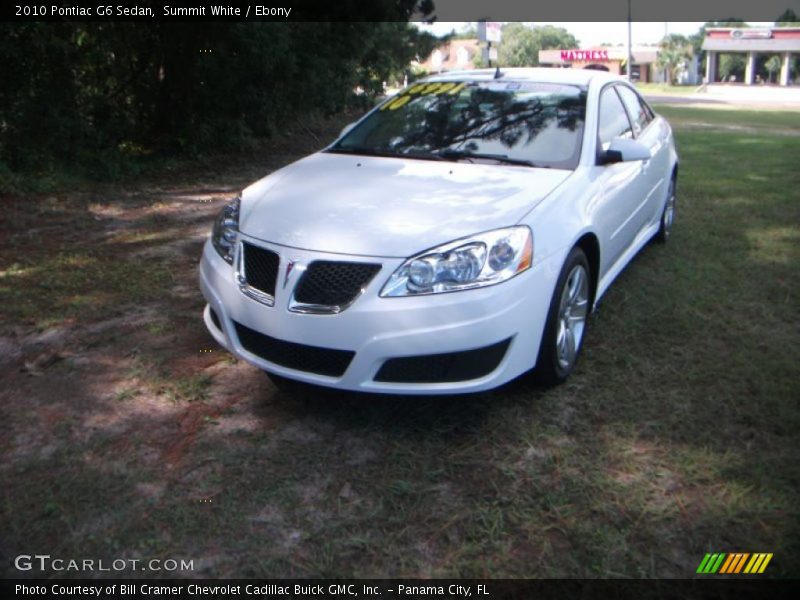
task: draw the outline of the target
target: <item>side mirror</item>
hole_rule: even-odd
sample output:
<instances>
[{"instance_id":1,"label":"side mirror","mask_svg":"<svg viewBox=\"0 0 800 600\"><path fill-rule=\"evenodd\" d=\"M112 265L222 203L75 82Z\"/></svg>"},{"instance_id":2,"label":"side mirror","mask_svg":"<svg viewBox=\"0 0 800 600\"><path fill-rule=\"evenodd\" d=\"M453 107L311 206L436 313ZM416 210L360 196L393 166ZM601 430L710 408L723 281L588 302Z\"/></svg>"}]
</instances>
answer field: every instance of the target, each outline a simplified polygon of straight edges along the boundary
<instances>
[{"instance_id":1,"label":"side mirror","mask_svg":"<svg viewBox=\"0 0 800 600\"><path fill-rule=\"evenodd\" d=\"M356 124L356 122L352 122L352 123L347 124L341 131L339 135L340 138L345 136L345 135L351 131Z\"/></svg>"},{"instance_id":2,"label":"side mirror","mask_svg":"<svg viewBox=\"0 0 800 600\"><path fill-rule=\"evenodd\" d=\"M648 161L651 157L649 150L646 146L636 140L620 138L613 139L610 143L608 149L601 154L601 164L609 164L621 162L642 161Z\"/></svg>"}]
</instances>

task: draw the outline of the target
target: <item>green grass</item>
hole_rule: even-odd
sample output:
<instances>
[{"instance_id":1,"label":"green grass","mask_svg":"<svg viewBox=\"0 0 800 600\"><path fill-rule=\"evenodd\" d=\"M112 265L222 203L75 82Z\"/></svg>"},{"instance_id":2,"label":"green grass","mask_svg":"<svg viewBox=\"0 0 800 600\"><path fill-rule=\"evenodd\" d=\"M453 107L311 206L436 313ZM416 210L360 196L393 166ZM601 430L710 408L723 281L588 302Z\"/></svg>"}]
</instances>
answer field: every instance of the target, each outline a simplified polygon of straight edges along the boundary
<instances>
[{"instance_id":1,"label":"green grass","mask_svg":"<svg viewBox=\"0 0 800 600\"><path fill-rule=\"evenodd\" d=\"M0 316L10 322L32 323L41 329L73 318L89 319L115 313L120 310L159 297L171 281L169 272L163 264L131 261L120 255L86 249L78 251L66 247L52 250L53 254L45 257L35 251L12 265L0 277Z\"/></svg>"},{"instance_id":2,"label":"green grass","mask_svg":"<svg viewBox=\"0 0 800 600\"><path fill-rule=\"evenodd\" d=\"M727 111L663 107L662 113L672 118L681 159L677 227L669 244L648 246L613 285L591 323L582 359L569 383L548 391L521 384L492 393L449 399L356 397L312 391L294 396L275 392L253 367L225 360L209 370L195 347L203 339L197 314L183 315L162 298L160 319L137 337L108 347L135 346L143 354L124 369L99 373L117 384L104 405L93 386L80 398L94 398L92 413L72 410L71 397L43 397L33 403L63 411L48 443L58 445L53 455L13 455L0 475L0 550L8 557L35 547L55 556L195 558L199 574L210 576L309 577L691 577L706 552L774 552L767 575L800 576L799 517L800 365L800 243L800 136L784 134L797 128L798 113ZM3 407L14 431L36 432L31 391ZM93 414L127 409L122 426L90 428L86 420ZM7 271L3 279L25 276L19 270L58 271L41 257ZM109 293L122 296L151 277L134 264L130 283ZM90 293L92 278L68 279L72 294ZM4 298L6 315L26 314L15 294ZM181 353L195 357L180 372L170 366ZM64 255L92 260L93 252L76 249ZM748 131L729 130L731 121Z\"/></svg>"},{"instance_id":3,"label":"green grass","mask_svg":"<svg viewBox=\"0 0 800 600\"><path fill-rule=\"evenodd\" d=\"M89 209L84 198L49 196L32 203L26 199L10 198L5 205L8 227L3 260L0 264L0 319L9 323L33 325L40 329L70 320L96 320L160 297L173 280L165 261L150 261L138 258L132 253L165 241L170 237L161 235L155 239L141 231L122 239L103 235L103 229Z\"/></svg>"},{"instance_id":4,"label":"green grass","mask_svg":"<svg viewBox=\"0 0 800 600\"><path fill-rule=\"evenodd\" d=\"M766 110L749 110L724 106L713 110L671 105L660 105L654 101L656 111L669 119L673 126L704 124L705 126L736 127L765 130L766 134L783 133L800 135L800 112L790 112L772 109Z\"/></svg>"}]
</instances>

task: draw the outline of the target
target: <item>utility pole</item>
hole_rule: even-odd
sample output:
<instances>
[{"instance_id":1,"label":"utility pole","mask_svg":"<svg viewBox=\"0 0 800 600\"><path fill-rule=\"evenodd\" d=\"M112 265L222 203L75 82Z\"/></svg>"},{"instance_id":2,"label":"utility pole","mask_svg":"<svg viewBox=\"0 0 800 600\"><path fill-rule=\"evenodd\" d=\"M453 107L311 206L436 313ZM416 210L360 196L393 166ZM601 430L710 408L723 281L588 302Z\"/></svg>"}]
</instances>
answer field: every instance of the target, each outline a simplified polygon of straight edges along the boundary
<instances>
[{"instance_id":1,"label":"utility pole","mask_svg":"<svg viewBox=\"0 0 800 600\"><path fill-rule=\"evenodd\" d=\"M627 79L630 83L631 80L632 66L632 34L631 11L631 0L628 0L628 37L627 60Z\"/></svg>"}]
</instances>

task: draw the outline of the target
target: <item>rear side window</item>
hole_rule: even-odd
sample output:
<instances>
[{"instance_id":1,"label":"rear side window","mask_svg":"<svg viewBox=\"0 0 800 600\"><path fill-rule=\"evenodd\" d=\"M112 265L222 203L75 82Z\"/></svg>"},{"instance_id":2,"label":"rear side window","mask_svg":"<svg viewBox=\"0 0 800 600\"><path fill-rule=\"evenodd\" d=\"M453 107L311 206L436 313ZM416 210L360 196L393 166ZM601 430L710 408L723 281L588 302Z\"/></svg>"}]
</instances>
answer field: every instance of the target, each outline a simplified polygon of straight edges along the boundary
<instances>
[{"instance_id":1,"label":"rear side window","mask_svg":"<svg viewBox=\"0 0 800 600\"><path fill-rule=\"evenodd\" d=\"M620 85L617 89L630 116L632 121L635 135L638 136L643 129L653 120L653 116L650 110L636 93L628 87Z\"/></svg>"},{"instance_id":2,"label":"rear side window","mask_svg":"<svg viewBox=\"0 0 800 600\"><path fill-rule=\"evenodd\" d=\"M608 87L602 93L600 99L600 105L598 135L600 146L603 151L607 150L612 139L616 137L631 138L633 137L632 127L627 114L622 104L618 95L613 87Z\"/></svg>"}]
</instances>

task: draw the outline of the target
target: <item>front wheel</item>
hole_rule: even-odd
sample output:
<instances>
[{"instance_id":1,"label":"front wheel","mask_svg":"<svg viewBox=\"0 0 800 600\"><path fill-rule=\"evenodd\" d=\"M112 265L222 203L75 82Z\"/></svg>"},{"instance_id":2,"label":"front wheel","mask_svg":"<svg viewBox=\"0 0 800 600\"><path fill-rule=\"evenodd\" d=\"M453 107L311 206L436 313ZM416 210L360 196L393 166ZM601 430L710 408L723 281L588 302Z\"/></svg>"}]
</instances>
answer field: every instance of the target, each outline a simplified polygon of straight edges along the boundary
<instances>
[{"instance_id":1,"label":"front wheel","mask_svg":"<svg viewBox=\"0 0 800 600\"><path fill-rule=\"evenodd\" d=\"M676 204L676 177L674 174L671 179L664 208L662 212L659 231L656 235L656 239L660 242L664 243L668 241L671 236L675 216Z\"/></svg>"},{"instance_id":2,"label":"front wheel","mask_svg":"<svg viewBox=\"0 0 800 600\"><path fill-rule=\"evenodd\" d=\"M591 277L588 261L582 249L575 247L568 255L558 279L553 295L534 373L538 381L546 385L555 385L564 382L573 370L582 347L590 306Z\"/></svg>"}]
</instances>

